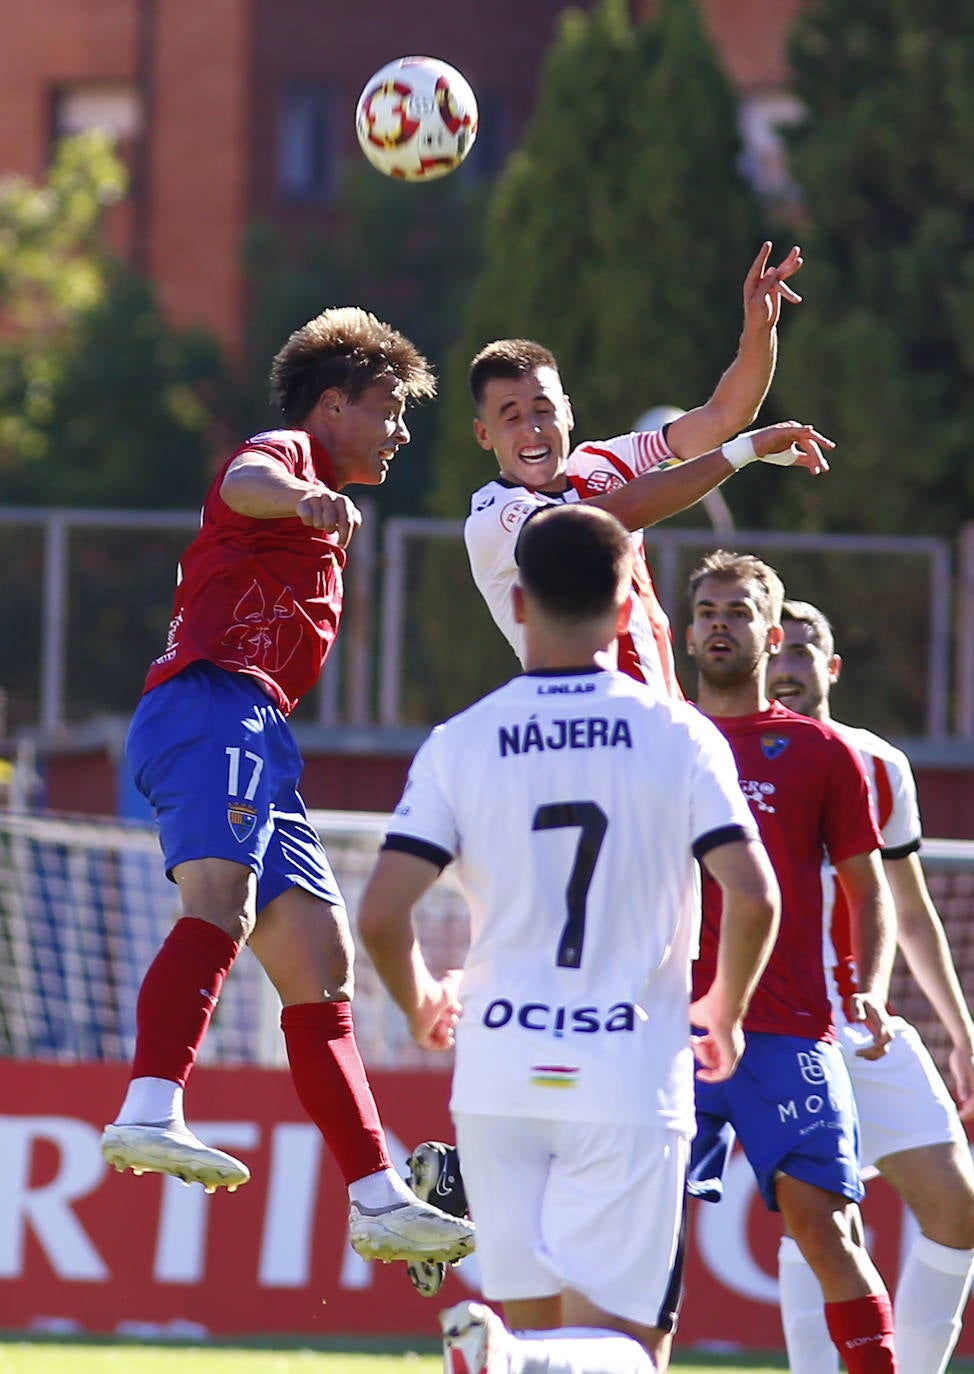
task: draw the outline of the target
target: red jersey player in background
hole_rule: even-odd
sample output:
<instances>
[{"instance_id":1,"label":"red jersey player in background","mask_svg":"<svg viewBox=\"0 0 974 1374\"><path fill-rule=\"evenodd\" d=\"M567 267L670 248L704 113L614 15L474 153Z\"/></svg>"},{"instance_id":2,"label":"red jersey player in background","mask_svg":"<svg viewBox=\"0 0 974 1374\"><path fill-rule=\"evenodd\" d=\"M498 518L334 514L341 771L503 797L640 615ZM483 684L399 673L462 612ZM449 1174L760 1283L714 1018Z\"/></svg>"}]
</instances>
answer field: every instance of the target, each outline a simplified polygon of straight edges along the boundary
<instances>
[{"instance_id":1,"label":"red jersey player in background","mask_svg":"<svg viewBox=\"0 0 974 1374\"><path fill-rule=\"evenodd\" d=\"M181 915L143 978L137 1005L137 1035L131 1081L119 1114L102 1136L102 1154L117 1168L170 1174L212 1189L246 1183L250 1173L240 1161L201 1142L184 1123L183 1092L226 977L244 942L249 944L281 997L283 1031L296 1094L328 1144L349 1189L351 1243L364 1258L455 1260L472 1249L472 1227L416 1199L395 1172L357 1046L352 1016L353 946L345 907L320 839L308 820L298 789L302 760L285 717L316 681L337 632L342 609L342 568L361 515L342 489L350 483L380 485L399 447L410 440L403 414L408 401L435 394L435 375L410 341L362 309L349 307L326 310L292 335L274 359L271 380L283 427L250 438L225 464L206 495L200 532L184 555L166 650L151 665L125 746L133 776L154 808L168 874L177 886Z\"/></svg>"},{"instance_id":2,"label":"red jersey player in background","mask_svg":"<svg viewBox=\"0 0 974 1374\"><path fill-rule=\"evenodd\" d=\"M736 1132L768 1207L777 1211L821 1283L829 1334L852 1374L890 1374L896 1370L891 1305L882 1280L864 1247L857 1204L864 1193L858 1169L858 1126L849 1074L836 1041L822 958L822 867L827 851L850 908L860 988L851 1000L852 1017L865 1029L861 1055L883 1055L891 1037L885 1006L894 946L892 904L879 857L881 840L871 813L866 777L857 754L827 724L797 715L766 696L766 669L780 646L783 591L778 575L758 558L719 551L707 557L690 578L692 617L686 640L698 672L698 705L724 733L737 760L739 777L782 891L779 938L744 1019L746 1047L734 1076L720 1085L698 1081L696 1095L698 1133L691 1150L690 1191L717 1201L727 1154ZM694 997L701 997L714 980L721 896L705 875L701 952L694 971Z\"/></svg>"},{"instance_id":3,"label":"red jersey player in background","mask_svg":"<svg viewBox=\"0 0 974 1374\"><path fill-rule=\"evenodd\" d=\"M823 613L808 602L784 602L782 621L784 640L768 671L768 693L802 714L827 722L861 754L883 840L883 865L895 899L897 940L912 972L938 1014L951 1040L950 1065L959 1111L916 1029L901 1018L894 1018L896 1033L888 1054L876 1062L857 1056L863 1031L844 1014L848 996L856 987L845 903L828 874L825 957L835 1021L854 1090L860 1122L860 1163L883 1176L913 1211L918 1223L897 1284L894 1307L898 1361L903 1374L943 1374L959 1337L974 1266L974 1168L961 1117L974 1118L974 1028L942 923L927 887L919 855L921 830L915 782L907 756L873 732L833 721L829 695L842 670L831 625ZM827 1344L820 1287L791 1238L785 1236L779 1250L779 1292L791 1374L837 1374L836 1352Z\"/></svg>"},{"instance_id":4,"label":"red jersey player in background","mask_svg":"<svg viewBox=\"0 0 974 1374\"><path fill-rule=\"evenodd\" d=\"M516 579L515 546L524 521L550 504L584 499L613 513L633 535L635 561L629 628L618 637L618 667L667 695L682 696L676 679L668 620L656 596L643 549L642 529L694 504L742 466L757 459L782 465L796 464L816 473L828 470L821 447L834 447L810 426L782 426L775 436L763 430L718 448L754 419L767 393L776 366L778 321L782 300L800 300L787 283L804 261L795 246L777 267L769 267L771 242L763 243L743 286L744 323L738 352L708 400L655 431L629 434L570 447L574 418L553 354L532 340L502 339L487 345L472 361L468 380L476 407L474 434L481 447L494 454L501 472L473 495L464 533L473 578L499 628L523 662L523 630L513 619L511 595Z\"/></svg>"}]
</instances>

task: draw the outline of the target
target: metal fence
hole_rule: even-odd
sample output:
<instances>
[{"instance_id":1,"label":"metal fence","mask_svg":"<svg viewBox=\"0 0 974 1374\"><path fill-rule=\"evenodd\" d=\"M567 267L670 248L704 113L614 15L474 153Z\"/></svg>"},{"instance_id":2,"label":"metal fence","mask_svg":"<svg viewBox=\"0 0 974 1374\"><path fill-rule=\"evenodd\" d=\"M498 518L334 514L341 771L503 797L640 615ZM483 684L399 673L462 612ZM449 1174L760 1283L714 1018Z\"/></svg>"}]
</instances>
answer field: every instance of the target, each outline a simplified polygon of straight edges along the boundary
<instances>
[{"instance_id":1,"label":"metal fence","mask_svg":"<svg viewBox=\"0 0 974 1374\"><path fill-rule=\"evenodd\" d=\"M0 686L9 719L0 736L37 732L46 738L97 716L127 716L138 696L147 665L164 644L178 559L198 526L198 513L0 507ZM899 738L974 738L974 526L959 541L956 558L948 541L930 538L738 531L722 540L765 557L780 570L790 595L816 602L832 618L847 666L835 695L837 714ZM346 726L424 727L460 708L516 671L516 664L470 580L459 521L389 518L382 525L365 502L365 520L349 552L344 628L317 690L298 710L297 721ZM722 541L712 530L667 526L647 532L647 549L661 599L671 618L682 680L692 692L692 670L682 651L686 576L700 557Z\"/></svg>"}]
</instances>

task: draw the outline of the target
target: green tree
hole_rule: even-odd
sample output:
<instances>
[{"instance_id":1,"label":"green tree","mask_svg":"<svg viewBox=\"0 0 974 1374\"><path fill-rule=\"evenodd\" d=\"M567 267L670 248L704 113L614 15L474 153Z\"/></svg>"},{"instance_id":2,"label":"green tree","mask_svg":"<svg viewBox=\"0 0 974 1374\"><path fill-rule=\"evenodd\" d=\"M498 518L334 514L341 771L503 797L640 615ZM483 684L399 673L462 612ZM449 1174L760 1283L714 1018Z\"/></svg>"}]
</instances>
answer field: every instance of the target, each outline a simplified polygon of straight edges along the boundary
<instances>
[{"instance_id":1,"label":"green tree","mask_svg":"<svg viewBox=\"0 0 974 1374\"><path fill-rule=\"evenodd\" d=\"M490 476L491 460L471 461L470 403L463 384L468 359L490 338L524 333L548 345L559 359L581 433L592 437L623 432L652 404L694 405L704 400L733 354L740 326L740 283L762 236L754 198L736 169L740 152L734 97L701 22L696 0L663 0L656 21L634 28L625 0L600 0L590 12L566 11L544 66L536 112L488 207L484 269L474 285L464 327L450 362L436 454L435 510L443 514L463 514L478 477Z\"/></svg>"},{"instance_id":2,"label":"green tree","mask_svg":"<svg viewBox=\"0 0 974 1374\"><path fill-rule=\"evenodd\" d=\"M38 504L176 507L197 505L203 490L216 415L232 408L219 346L202 332L173 330L162 318L150 285L108 255L101 236L103 209L125 194L126 175L107 135L92 131L60 142L46 180L39 185L15 176L0 183L0 464L5 501Z\"/></svg>"},{"instance_id":3,"label":"green tree","mask_svg":"<svg viewBox=\"0 0 974 1374\"><path fill-rule=\"evenodd\" d=\"M436 472L431 507L438 515L465 515L471 491L495 471L493 461L474 447L470 425L471 408L465 381L468 361L485 342L496 337L525 335L539 338L558 355L577 400L585 368L595 361L596 296L606 269L600 241L600 225L610 210L606 155L626 144L628 91L636 40L626 0L600 0L590 12L566 9L543 65L535 112L520 147L512 154L489 199L483 229L483 267L473 282L463 322L447 364L434 455Z\"/></svg>"},{"instance_id":4,"label":"green tree","mask_svg":"<svg viewBox=\"0 0 974 1374\"><path fill-rule=\"evenodd\" d=\"M974 473L970 461L969 401L974 373L974 11L957 0L869 0L851 6L839 0L809 0L794 30L790 49L795 91L807 109L807 120L790 136L791 169L802 191L809 222L802 239L809 261L801 276L805 301L783 348L776 386L776 401L815 423L837 441L833 478L819 484L781 484L775 509L779 524L888 533L950 534L974 515Z\"/></svg>"}]
</instances>

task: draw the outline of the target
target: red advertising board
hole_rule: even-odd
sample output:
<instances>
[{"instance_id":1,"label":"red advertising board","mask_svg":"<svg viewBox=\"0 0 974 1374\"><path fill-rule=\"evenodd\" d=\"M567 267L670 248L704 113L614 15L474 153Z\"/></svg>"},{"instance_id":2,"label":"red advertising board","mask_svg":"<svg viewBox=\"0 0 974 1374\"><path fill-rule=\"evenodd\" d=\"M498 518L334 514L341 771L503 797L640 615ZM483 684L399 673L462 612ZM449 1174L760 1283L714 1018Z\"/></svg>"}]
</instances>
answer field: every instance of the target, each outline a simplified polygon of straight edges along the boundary
<instances>
[{"instance_id":1,"label":"red advertising board","mask_svg":"<svg viewBox=\"0 0 974 1374\"><path fill-rule=\"evenodd\" d=\"M318 1338L346 1334L435 1336L437 1309L477 1289L475 1256L451 1273L439 1301L422 1300L411 1288L400 1265L365 1264L346 1245L346 1194L336 1168L296 1100L287 1071L199 1068L186 1095L192 1124L208 1141L240 1155L252 1169L252 1181L236 1193L208 1195L170 1179L115 1174L104 1165L98 1145L102 1124L113 1117L128 1073L122 1065L0 1062L0 1330L66 1330L131 1335L242 1336L277 1333ZM679 1343L775 1350L782 1344L775 1294L775 1254L780 1226L761 1205L745 1162L735 1155L721 1205L695 1204L691 1220L686 1299ZM373 1073L372 1081L397 1163L403 1163L408 1147L424 1137L452 1138L447 1108L448 1080L442 1073ZM866 1210L875 1256L887 1277L896 1274L907 1227L899 1203L883 1185L872 1184ZM974 1339L964 1337L960 1351L974 1353Z\"/></svg>"}]
</instances>

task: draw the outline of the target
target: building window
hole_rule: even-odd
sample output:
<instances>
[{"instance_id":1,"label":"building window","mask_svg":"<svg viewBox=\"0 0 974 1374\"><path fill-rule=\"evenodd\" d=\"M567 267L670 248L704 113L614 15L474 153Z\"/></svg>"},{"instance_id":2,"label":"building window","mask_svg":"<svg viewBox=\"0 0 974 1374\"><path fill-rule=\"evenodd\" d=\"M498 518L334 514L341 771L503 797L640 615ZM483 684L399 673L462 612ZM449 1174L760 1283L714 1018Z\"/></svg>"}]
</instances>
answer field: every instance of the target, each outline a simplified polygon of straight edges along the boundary
<instances>
[{"instance_id":1,"label":"building window","mask_svg":"<svg viewBox=\"0 0 974 1374\"><path fill-rule=\"evenodd\" d=\"M289 198L301 201L327 202L336 193L339 155L338 99L335 87L303 83L289 86L284 90L281 101L278 137L277 182L280 191Z\"/></svg>"},{"instance_id":2,"label":"building window","mask_svg":"<svg viewBox=\"0 0 974 1374\"><path fill-rule=\"evenodd\" d=\"M106 80L74 83L57 87L53 93L53 131L55 139L78 134L92 128L102 129L113 135L122 144L131 143L140 132L142 120L141 104L136 89L126 82Z\"/></svg>"}]
</instances>

